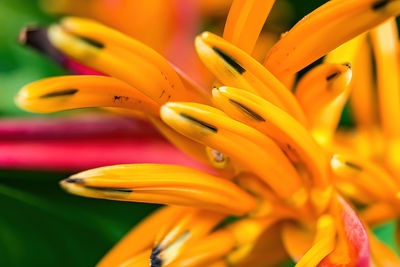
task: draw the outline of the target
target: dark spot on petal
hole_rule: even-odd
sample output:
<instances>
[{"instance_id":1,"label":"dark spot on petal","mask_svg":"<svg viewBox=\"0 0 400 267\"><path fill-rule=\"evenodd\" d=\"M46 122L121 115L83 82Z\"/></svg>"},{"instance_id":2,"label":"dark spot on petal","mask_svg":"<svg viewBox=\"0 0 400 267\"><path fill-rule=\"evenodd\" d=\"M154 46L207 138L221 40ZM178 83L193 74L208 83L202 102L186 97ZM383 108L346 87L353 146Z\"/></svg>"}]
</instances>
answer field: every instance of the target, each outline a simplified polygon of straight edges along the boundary
<instances>
[{"instance_id":1,"label":"dark spot on petal","mask_svg":"<svg viewBox=\"0 0 400 267\"><path fill-rule=\"evenodd\" d=\"M160 258L158 257L156 257L152 259L151 260L150 266L153 267L160 267L162 266L162 262Z\"/></svg>"},{"instance_id":2,"label":"dark spot on petal","mask_svg":"<svg viewBox=\"0 0 400 267\"><path fill-rule=\"evenodd\" d=\"M160 254L162 250L161 247L158 246L154 248L153 249L150 256L150 266L153 267L161 267L162 265L162 261L160 257Z\"/></svg>"},{"instance_id":3,"label":"dark spot on petal","mask_svg":"<svg viewBox=\"0 0 400 267\"><path fill-rule=\"evenodd\" d=\"M183 113L180 113L180 116L189 120L195 123L216 133L218 132L218 128L212 125L205 122L199 120L193 117Z\"/></svg>"},{"instance_id":4,"label":"dark spot on petal","mask_svg":"<svg viewBox=\"0 0 400 267\"><path fill-rule=\"evenodd\" d=\"M342 65L348 67L349 69L353 68L351 66L351 63L349 62L345 62L347 63L343 63Z\"/></svg>"},{"instance_id":5,"label":"dark spot on petal","mask_svg":"<svg viewBox=\"0 0 400 267\"><path fill-rule=\"evenodd\" d=\"M392 1L390 0L379 0L372 4L372 9L375 11L379 10L383 8L390 2Z\"/></svg>"},{"instance_id":6,"label":"dark spot on petal","mask_svg":"<svg viewBox=\"0 0 400 267\"><path fill-rule=\"evenodd\" d=\"M211 48L225 61L240 74L244 73L246 70L237 62L231 57L219 49L215 47Z\"/></svg>"},{"instance_id":7,"label":"dark spot on petal","mask_svg":"<svg viewBox=\"0 0 400 267\"><path fill-rule=\"evenodd\" d=\"M100 49L102 49L106 46L104 44L92 39L85 37L77 36L77 38L85 42L90 45Z\"/></svg>"},{"instance_id":8,"label":"dark spot on petal","mask_svg":"<svg viewBox=\"0 0 400 267\"><path fill-rule=\"evenodd\" d=\"M159 97L160 99L165 93L165 89L163 89L162 92Z\"/></svg>"},{"instance_id":9,"label":"dark spot on petal","mask_svg":"<svg viewBox=\"0 0 400 267\"><path fill-rule=\"evenodd\" d=\"M85 186L85 188L100 191L111 192L126 193L130 193L134 191L132 189L120 188L115 188L103 187L89 186Z\"/></svg>"},{"instance_id":10,"label":"dark spot on petal","mask_svg":"<svg viewBox=\"0 0 400 267\"><path fill-rule=\"evenodd\" d=\"M45 95L40 96L40 98L47 98L63 96L67 96L76 94L79 90L77 89L67 89L59 91L58 91L45 94Z\"/></svg>"},{"instance_id":11,"label":"dark spot on petal","mask_svg":"<svg viewBox=\"0 0 400 267\"><path fill-rule=\"evenodd\" d=\"M345 164L347 166L358 171L362 171L363 169L362 167L356 164L346 161Z\"/></svg>"},{"instance_id":12,"label":"dark spot on petal","mask_svg":"<svg viewBox=\"0 0 400 267\"><path fill-rule=\"evenodd\" d=\"M328 81L329 81L335 78L341 74L340 72L336 72L334 73L333 73L327 76L326 79Z\"/></svg>"},{"instance_id":13,"label":"dark spot on petal","mask_svg":"<svg viewBox=\"0 0 400 267\"><path fill-rule=\"evenodd\" d=\"M248 115L254 119L258 121L262 121L265 122L265 119L260 115L254 111L242 104L234 100L230 99L229 98L229 102L230 102L239 108Z\"/></svg>"},{"instance_id":14,"label":"dark spot on petal","mask_svg":"<svg viewBox=\"0 0 400 267\"><path fill-rule=\"evenodd\" d=\"M129 99L129 97L125 96L114 96L113 100L114 102L118 101L122 102L124 101L128 101Z\"/></svg>"},{"instance_id":15,"label":"dark spot on petal","mask_svg":"<svg viewBox=\"0 0 400 267\"><path fill-rule=\"evenodd\" d=\"M68 178L64 180L64 182L71 183L84 183L84 179L78 178Z\"/></svg>"}]
</instances>

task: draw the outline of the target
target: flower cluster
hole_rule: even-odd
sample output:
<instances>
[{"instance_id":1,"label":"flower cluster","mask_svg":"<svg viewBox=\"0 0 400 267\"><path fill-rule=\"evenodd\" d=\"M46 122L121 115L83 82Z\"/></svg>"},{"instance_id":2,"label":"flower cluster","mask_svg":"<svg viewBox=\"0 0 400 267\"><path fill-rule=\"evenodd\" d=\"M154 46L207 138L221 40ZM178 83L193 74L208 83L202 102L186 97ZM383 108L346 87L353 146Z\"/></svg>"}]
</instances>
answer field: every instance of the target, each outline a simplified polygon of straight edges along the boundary
<instances>
[{"instance_id":1,"label":"flower cluster","mask_svg":"<svg viewBox=\"0 0 400 267\"><path fill-rule=\"evenodd\" d=\"M49 112L90 107L102 107L130 116L144 117L173 144L208 167L200 170L184 166L161 164L133 164L103 167L78 173L61 182L61 186L70 193L88 197L162 204L166 205L138 225L99 262L98 266L213 266L275 266L289 258L301 266L400 266L398 257L371 233L370 226L398 217L400 190L400 67L397 28L394 17L400 13L400 0L331 0L302 19L271 48L262 64L250 56L275 0L234 0L229 12L222 37L209 32L202 33L195 38L195 47L199 58L218 81L211 90L198 85L187 75L150 47L111 28L85 18L69 17L48 28L24 30L23 41L59 58L95 70L98 75L77 75L44 79L25 86L15 99L19 106L32 112ZM349 98L354 112L357 126L350 131L337 130L341 113ZM296 82L296 73L325 56L320 64L312 68ZM379 95L373 95L375 86Z\"/></svg>"}]
</instances>

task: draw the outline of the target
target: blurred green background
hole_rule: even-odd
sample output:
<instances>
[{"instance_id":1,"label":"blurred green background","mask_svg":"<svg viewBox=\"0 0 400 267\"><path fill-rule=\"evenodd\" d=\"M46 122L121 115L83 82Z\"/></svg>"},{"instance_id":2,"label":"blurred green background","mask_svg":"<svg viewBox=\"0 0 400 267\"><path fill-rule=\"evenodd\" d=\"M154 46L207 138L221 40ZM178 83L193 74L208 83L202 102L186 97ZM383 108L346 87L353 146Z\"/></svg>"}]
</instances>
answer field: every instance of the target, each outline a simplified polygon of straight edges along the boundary
<instances>
[{"instance_id":1,"label":"blurred green background","mask_svg":"<svg viewBox=\"0 0 400 267\"><path fill-rule=\"evenodd\" d=\"M25 171L0 170L0 205L2 213L0 217L0 266L93 266L116 241L143 217L156 207L155 205L139 204L90 199L73 196L66 193L60 189L58 182L69 175L68 173L53 173ZM45 14L41 11L37 2L30 0L0 0L0 25L2 25L0 33L0 116L4 117L17 116L34 116L15 107L13 97L22 85L41 78L63 74L63 70L46 58L31 50L17 44L18 33L22 27L28 24L47 24L58 19ZM325 2L321 0L292 0L294 15L292 25L309 12ZM379 236L394 246L393 236L394 226L392 222L376 230Z\"/></svg>"}]
</instances>

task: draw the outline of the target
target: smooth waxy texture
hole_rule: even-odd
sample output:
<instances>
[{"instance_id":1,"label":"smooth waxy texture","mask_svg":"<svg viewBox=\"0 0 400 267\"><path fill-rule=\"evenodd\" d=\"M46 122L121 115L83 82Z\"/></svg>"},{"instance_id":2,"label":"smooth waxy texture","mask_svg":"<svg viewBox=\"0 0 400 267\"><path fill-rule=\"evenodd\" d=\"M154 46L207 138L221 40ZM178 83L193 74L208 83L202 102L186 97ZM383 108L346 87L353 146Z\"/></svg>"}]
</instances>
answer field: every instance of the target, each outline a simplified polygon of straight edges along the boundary
<instances>
[{"instance_id":1,"label":"smooth waxy texture","mask_svg":"<svg viewBox=\"0 0 400 267\"><path fill-rule=\"evenodd\" d=\"M212 90L215 104L226 112L230 116L248 125L253 127L271 138L280 145L280 147L284 150L296 160L304 163L307 167L314 181L317 186L326 186L328 183L327 173L328 169L326 159L323 155L324 153L321 149L315 142L312 137L303 126L288 114L273 105L267 101L257 96L243 90L229 87L220 87L222 88Z\"/></svg>"},{"instance_id":2,"label":"smooth waxy texture","mask_svg":"<svg viewBox=\"0 0 400 267\"><path fill-rule=\"evenodd\" d=\"M84 196L117 200L169 204L174 204L192 206L219 211L223 213L243 214L255 208L256 202L252 197L230 182L194 169L175 165L138 164L134 165L118 165L94 169L74 175L60 183L64 189L72 193ZM231 200L236 198L236 202Z\"/></svg>"},{"instance_id":3,"label":"smooth waxy texture","mask_svg":"<svg viewBox=\"0 0 400 267\"><path fill-rule=\"evenodd\" d=\"M298 83L295 94L297 99L304 110L312 125L315 120L314 117L324 108L332 102L342 93L343 93L349 84L352 76L352 71L350 65L346 63L342 64L322 64L309 71Z\"/></svg>"},{"instance_id":4,"label":"smooth waxy texture","mask_svg":"<svg viewBox=\"0 0 400 267\"><path fill-rule=\"evenodd\" d=\"M167 225L160 227L153 246L153 251L151 259L152 262L161 261L163 265L167 265L175 260L175 259L180 258L180 254L189 249L208 234L219 223L227 216L220 213L205 210L193 209L191 210L187 210L185 214L175 221L173 225Z\"/></svg>"},{"instance_id":5,"label":"smooth waxy texture","mask_svg":"<svg viewBox=\"0 0 400 267\"><path fill-rule=\"evenodd\" d=\"M232 4L226 21L223 38L249 54L251 53L272 7L276 0L234 0Z\"/></svg>"},{"instance_id":6,"label":"smooth waxy texture","mask_svg":"<svg viewBox=\"0 0 400 267\"><path fill-rule=\"evenodd\" d=\"M372 41L375 54L377 74L377 81L379 105L379 112L384 135L387 139L387 148L385 160L394 175L400 175L400 170L399 164L400 158L399 154L400 150L400 83L399 75L400 71L400 62L396 59L399 52L398 30L395 20L390 20L375 29L371 32Z\"/></svg>"},{"instance_id":7,"label":"smooth waxy texture","mask_svg":"<svg viewBox=\"0 0 400 267\"><path fill-rule=\"evenodd\" d=\"M375 0L333 0L325 4L308 15L300 21L287 33L283 37L270 51L264 64L271 72L280 77L297 72L345 42L373 27L378 25L387 19L400 13L400 1L396 0L389 1Z\"/></svg>"},{"instance_id":8,"label":"smooth waxy texture","mask_svg":"<svg viewBox=\"0 0 400 267\"><path fill-rule=\"evenodd\" d=\"M102 259L96 266L98 267L117 266L132 257L141 252L149 249L154 243L157 233L154 229L158 229L162 226L168 225L172 223L184 213L186 209L179 207L165 207L159 210L158 210L137 225L105 255Z\"/></svg>"},{"instance_id":9,"label":"smooth waxy texture","mask_svg":"<svg viewBox=\"0 0 400 267\"><path fill-rule=\"evenodd\" d=\"M275 105L286 111L303 124L307 124L305 116L303 111L293 95L283 84L258 62L243 51L232 45L221 38L209 32L205 32L197 37L195 43L197 51L203 62L224 85L231 86L243 89L259 95Z\"/></svg>"},{"instance_id":10,"label":"smooth waxy texture","mask_svg":"<svg viewBox=\"0 0 400 267\"><path fill-rule=\"evenodd\" d=\"M81 75L83 76L67 76L48 78L29 84L22 88L16 98L16 103L21 107L30 111L44 113L73 109L92 107L117 107L137 110L158 116L159 105L142 93L134 88L119 80L111 77Z\"/></svg>"},{"instance_id":11,"label":"smooth waxy texture","mask_svg":"<svg viewBox=\"0 0 400 267\"><path fill-rule=\"evenodd\" d=\"M173 99L182 99L186 98L202 102L206 99L204 95L199 96L197 92L193 92L186 90L178 76L163 58L144 45L106 27L87 20L77 22L73 19L66 20L65 24L51 26L48 31L48 35L51 43L65 54L92 68L122 80L133 86L158 103L164 103ZM94 27L95 31L90 31L86 23ZM153 77L153 79L143 79L146 77ZM78 31L82 29L82 33ZM79 26L83 24L82 28Z\"/></svg>"},{"instance_id":12,"label":"smooth waxy texture","mask_svg":"<svg viewBox=\"0 0 400 267\"><path fill-rule=\"evenodd\" d=\"M229 156L233 160L258 175L273 188L278 195L284 198L289 198L302 189L301 180L293 166L277 145L270 139L259 132L243 124L231 119L217 109L202 105L186 103L169 103L161 108L161 117L166 123L179 132L191 138L215 149ZM283 179L287 180L287 183L282 183Z\"/></svg>"}]
</instances>

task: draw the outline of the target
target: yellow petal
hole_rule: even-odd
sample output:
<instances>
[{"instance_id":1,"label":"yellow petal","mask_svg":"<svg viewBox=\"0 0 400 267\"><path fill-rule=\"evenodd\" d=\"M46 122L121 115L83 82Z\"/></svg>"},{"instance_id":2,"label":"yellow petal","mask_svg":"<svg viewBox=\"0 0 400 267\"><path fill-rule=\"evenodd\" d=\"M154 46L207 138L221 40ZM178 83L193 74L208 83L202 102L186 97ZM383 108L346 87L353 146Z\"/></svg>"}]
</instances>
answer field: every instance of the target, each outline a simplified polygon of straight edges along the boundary
<instances>
[{"instance_id":1,"label":"yellow petal","mask_svg":"<svg viewBox=\"0 0 400 267\"><path fill-rule=\"evenodd\" d=\"M373 233L367 228L368 237L371 250L372 261L375 267L393 267L400 266L400 260L397 254L393 251L384 243L377 239Z\"/></svg>"},{"instance_id":2,"label":"yellow petal","mask_svg":"<svg viewBox=\"0 0 400 267\"><path fill-rule=\"evenodd\" d=\"M74 17L68 17L63 19L60 25L67 31L75 35L93 40L103 44L111 49L125 49L135 55L139 56L157 68L163 79L165 79L174 93L177 92L181 97L185 96L184 100L190 100L203 103L208 103L208 98L199 87L186 87L183 82L187 85L187 81L182 81L179 75L163 56L159 54L151 48L136 40L131 38L126 35L106 26L91 20Z\"/></svg>"},{"instance_id":3,"label":"yellow petal","mask_svg":"<svg viewBox=\"0 0 400 267\"><path fill-rule=\"evenodd\" d=\"M303 124L306 124L305 115L292 93L267 70L263 66L250 56L236 47L217 36L208 32L205 32L197 37L195 42L197 51L203 62L209 69L223 84L243 89L259 95L275 105L286 111Z\"/></svg>"},{"instance_id":4,"label":"yellow petal","mask_svg":"<svg viewBox=\"0 0 400 267\"><path fill-rule=\"evenodd\" d=\"M166 225L160 229L153 247L152 261L161 261L163 265L167 265L178 257L179 258L181 253L187 249L195 245L199 239L203 238L219 223L226 217L226 215L219 213L203 210L194 209L189 211L172 225Z\"/></svg>"},{"instance_id":5,"label":"yellow petal","mask_svg":"<svg viewBox=\"0 0 400 267\"><path fill-rule=\"evenodd\" d=\"M151 250L149 249L133 257L118 265L106 265L109 266L128 267L148 267L150 262L150 258Z\"/></svg>"},{"instance_id":6,"label":"yellow petal","mask_svg":"<svg viewBox=\"0 0 400 267\"><path fill-rule=\"evenodd\" d=\"M390 139L400 138L400 80L399 76L400 70L400 63L397 58L399 53L398 38L398 32L396 22L394 19L383 24L372 31L371 34L375 56L377 72L377 79L380 113L383 131L386 137Z\"/></svg>"},{"instance_id":7,"label":"yellow petal","mask_svg":"<svg viewBox=\"0 0 400 267\"><path fill-rule=\"evenodd\" d=\"M226 259L230 264L234 266L245 258L251 253L259 238L267 229L277 222L279 218L274 216L258 219L245 219L239 220L226 227L234 236L236 241L234 250L230 252Z\"/></svg>"},{"instance_id":8,"label":"yellow petal","mask_svg":"<svg viewBox=\"0 0 400 267\"><path fill-rule=\"evenodd\" d=\"M363 129L370 129L378 124L378 119L377 104L376 97L377 99L376 93L373 70L372 54L371 45L365 33L361 40L358 51L356 52L354 60L352 63L352 69L353 71L351 87L350 104L353 116L357 127Z\"/></svg>"},{"instance_id":9,"label":"yellow petal","mask_svg":"<svg viewBox=\"0 0 400 267\"><path fill-rule=\"evenodd\" d=\"M230 42L249 54L251 53L267 18L272 7L276 0L234 0L230 9L230 10L226 21L223 38Z\"/></svg>"},{"instance_id":10,"label":"yellow petal","mask_svg":"<svg viewBox=\"0 0 400 267\"><path fill-rule=\"evenodd\" d=\"M137 256L136 254L151 248L157 234L157 230L173 222L185 212L185 209L180 207L165 207L158 210L146 218L136 226L119 241L102 259L96 266L98 267L117 266L132 257ZM150 250L147 254L150 255Z\"/></svg>"},{"instance_id":11,"label":"yellow petal","mask_svg":"<svg viewBox=\"0 0 400 267\"><path fill-rule=\"evenodd\" d=\"M377 202L366 208L360 212L360 217L369 225L373 226L381 224L390 220L392 220L398 217L399 213L396 209L392 208L394 206L384 202Z\"/></svg>"},{"instance_id":12,"label":"yellow petal","mask_svg":"<svg viewBox=\"0 0 400 267\"><path fill-rule=\"evenodd\" d=\"M297 72L340 45L345 42L381 23L392 16L396 16L400 11L400 1L396 0L392 1L372 0L334 0L326 3L308 15L296 24L271 50L265 61L265 66L276 75L280 77L288 74Z\"/></svg>"},{"instance_id":13,"label":"yellow petal","mask_svg":"<svg viewBox=\"0 0 400 267\"><path fill-rule=\"evenodd\" d=\"M76 174L61 182L62 187L69 192L75 194L89 197L128 201L168 204L191 206L218 211L223 213L242 214L250 211L254 209L256 205L255 199L232 183L228 181L191 168L174 165L140 164L134 165L118 165L94 169Z\"/></svg>"},{"instance_id":14,"label":"yellow petal","mask_svg":"<svg viewBox=\"0 0 400 267\"><path fill-rule=\"evenodd\" d=\"M323 187L328 185L328 170L327 159L324 155L324 151L318 146L309 133L304 127L289 115L262 98L245 91L239 89L228 87L223 87L213 90L214 103L223 110L230 116L258 130L271 138L289 155L293 158L305 164L310 173L315 184L319 187Z\"/></svg>"},{"instance_id":15,"label":"yellow petal","mask_svg":"<svg viewBox=\"0 0 400 267\"><path fill-rule=\"evenodd\" d=\"M345 91L351 80L352 74L352 70L346 63L342 64L331 64L328 63L319 65L308 72L301 78L296 88L295 96L304 110L311 124L315 121L314 117L326 106L336 99L339 95Z\"/></svg>"},{"instance_id":16,"label":"yellow petal","mask_svg":"<svg viewBox=\"0 0 400 267\"><path fill-rule=\"evenodd\" d=\"M227 156L223 155L222 153L217 155L218 157L211 152L216 151L201 144L177 132L170 127L158 118L149 115L149 119L152 123L169 141L181 150L189 155L202 162L206 164L216 168L221 169L220 176L227 177L232 177L234 172L234 168L232 163ZM220 160L222 156L222 160Z\"/></svg>"},{"instance_id":17,"label":"yellow petal","mask_svg":"<svg viewBox=\"0 0 400 267\"><path fill-rule=\"evenodd\" d=\"M30 111L43 113L90 107L115 107L138 110L158 116L159 112L159 105L142 93L134 88L117 79L103 76L97 76L81 75L79 76L66 76L49 78L34 82L23 87L17 96L15 102L22 108Z\"/></svg>"},{"instance_id":18,"label":"yellow petal","mask_svg":"<svg viewBox=\"0 0 400 267\"><path fill-rule=\"evenodd\" d=\"M343 155L335 154L331 160L331 166L334 173L339 180L351 182L363 191L379 200L397 201L397 195L400 191L400 187L396 180L388 174L386 170L375 163L359 157L347 155Z\"/></svg>"},{"instance_id":19,"label":"yellow petal","mask_svg":"<svg viewBox=\"0 0 400 267\"><path fill-rule=\"evenodd\" d=\"M50 40L53 45L64 53L89 67L119 79L138 89L157 103L164 103L173 99L202 101L201 99L193 98L193 94L184 88L180 80L175 80L166 76L162 69L149 58L138 53L134 53L127 48L113 44L104 43L96 39L92 39L85 36L80 36L70 32L62 26L54 25L48 29L48 35Z\"/></svg>"},{"instance_id":20,"label":"yellow petal","mask_svg":"<svg viewBox=\"0 0 400 267\"><path fill-rule=\"evenodd\" d=\"M167 266L174 267L192 267L213 266L212 264L216 262L221 260L226 254L234 248L235 244L235 240L233 235L227 230L222 229L215 232L202 239L195 245L184 253L182 255L177 261L173 262Z\"/></svg>"},{"instance_id":21,"label":"yellow petal","mask_svg":"<svg viewBox=\"0 0 400 267\"><path fill-rule=\"evenodd\" d=\"M187 103L168 103L162 107L161 116L166 123L179 132L193 139L217 150L227 155L235 162L247 168L247 170L255 173L272 187L278 195L284 198L290 198L292 195L301 190L302 186L301 179L293 166L277 145L271 140L257 131L228 117L218 110L207 106Z\"/></svg>"},{"instance_id":22,"label":"yellow petal","mask_svg":"<svg viewBox=\"0 0 400 267\"><path fill-rule=\"evenodd\" d=\"M317 266L320 261L324 258L330 253L332 252L335 247L336 231L334 221L330 215L324 215L318 219L317 226L317 230L315 238L312 246L305 254L296 265L296 267L300 267Z\"/></svg>"}]
</instances>

